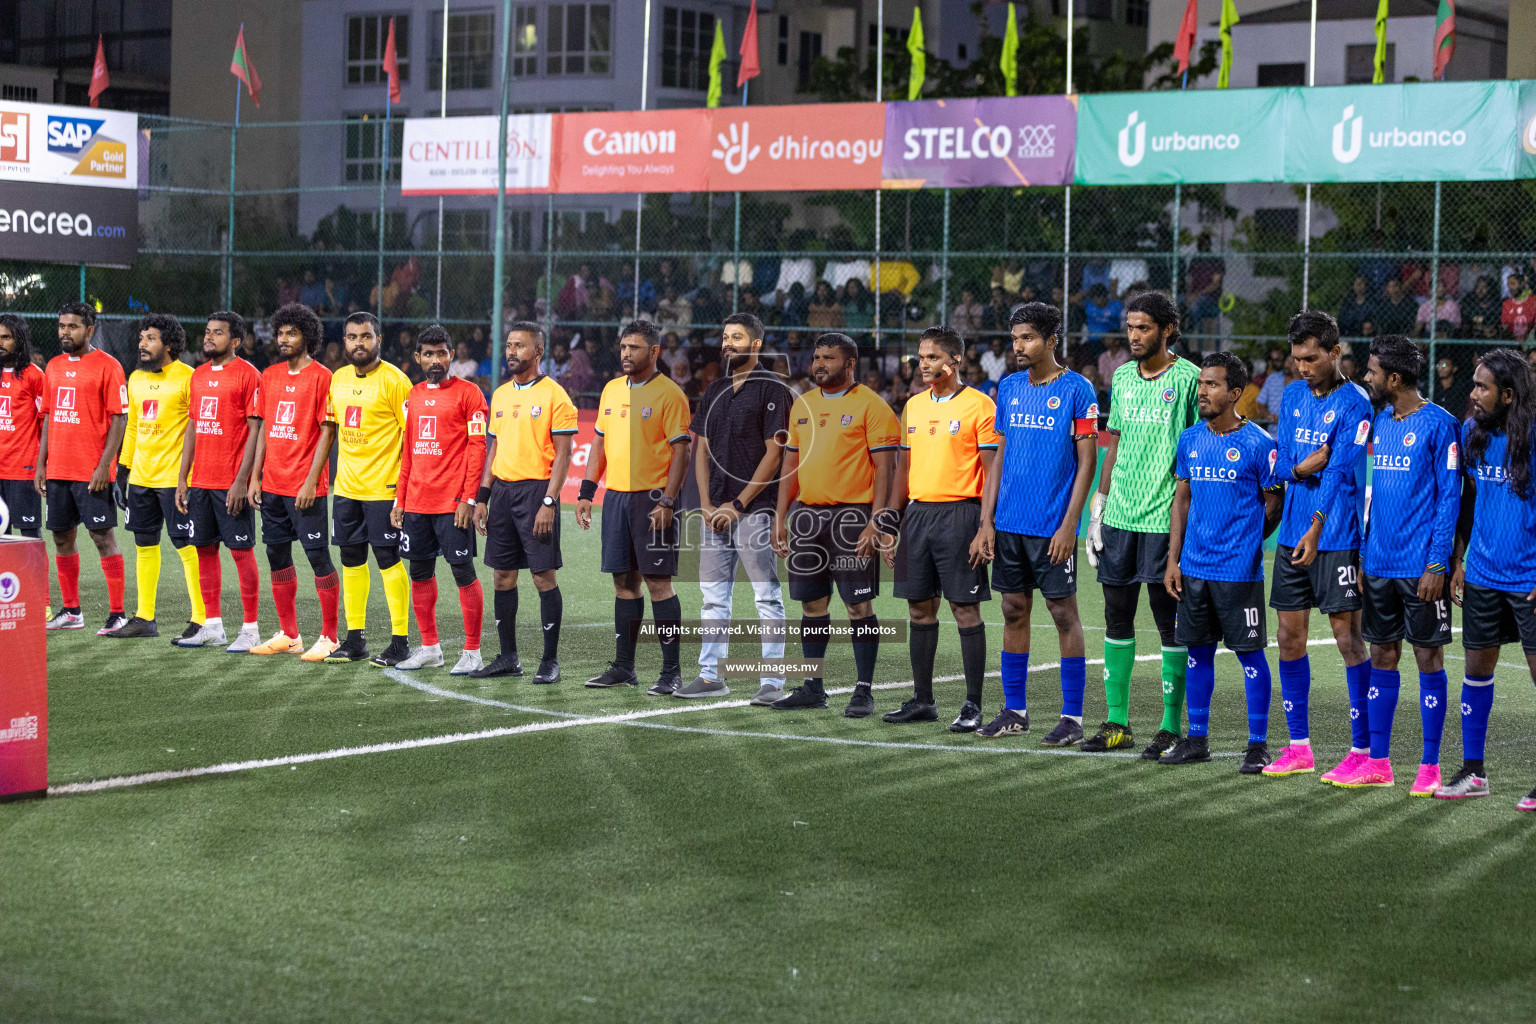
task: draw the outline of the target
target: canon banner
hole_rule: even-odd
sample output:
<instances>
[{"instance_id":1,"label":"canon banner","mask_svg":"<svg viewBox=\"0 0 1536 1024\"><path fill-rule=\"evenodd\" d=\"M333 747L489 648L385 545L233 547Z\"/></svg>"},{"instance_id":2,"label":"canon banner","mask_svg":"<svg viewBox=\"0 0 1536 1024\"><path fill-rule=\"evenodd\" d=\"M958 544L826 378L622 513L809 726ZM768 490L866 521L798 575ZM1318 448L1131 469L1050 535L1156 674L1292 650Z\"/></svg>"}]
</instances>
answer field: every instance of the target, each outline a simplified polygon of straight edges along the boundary
<instances>
[{"instance_id":1,"label":"canon banner","mask_svg":"<svg viewBox=\"0 0 1536 1024\"><path fill-rule=\"evenodd\" d=\"M0 101L0 180L46 184L79 185L120 189L137 189L139 168L137 115L130 112Z\"/></svg>"},{"instance_id":2,"label":"canon banner","mask_svg":"<svg viewBox=\"0 0 1536 1024\"><path fill-rule=\"evenodd\" d=\"M136 258L138 241L138 192L124 189L19 182L0 180L0 253L9 259L119 267L131 266Z\"/></svg>"},{"instance_id":3,"label":"canon banner","mask_svg":"<svg viewBox=\"0 0 1536 1024\"><path fill-rule=\"evenodd\" d=\"M1410 83L1391 88L1352 86L1287 90L1287 143L1285 153L1285 180L1297 182L1471 180L1495 180L1516 177L1518 87L1512 82L1469 82L1465 83Z\"/></svg>"},{"instance_id":4,"label":"canon banner","mask_svg":"<svg viewBox=\"0 0 1536 1024\"><path fill-rule=\"evenodd\" d=\"M494 194L497 190L498 144L498 118L494 115L445 118L406 118L403 141L402 194ZM543 192L551 190L552 114L509 115L505 186L509 192Z\"/></svg>"},{"instance_id":5,"label":"canon banner","mask_svg":"<svg viewBox=\"0 0 1536 1024\"><path fill-rule=\"evenodd\" d=\"M660 192L706 191L711 143L711 116L707 108L634 112L603 112L560 115L556 121L557 152L556 191L564 193Z\"/></svg>"},{"instance_id":6,"label":"canon banner","mask_svg":"<svg viewBox=\"0 0 1536 1024\"><path fill-rule=\"evenodd\" d=\"M1286 134L1284 89L1242 89L1090 95L1081 96L1077 124L1075 181L1082 184L1151 184L1283 181Z\"/></svg>"},{"instance_id":7,"label":"canon banner","mask_svg":"<svg viewBox=\"0 0 1536 1024\"><path fill-rule=\"evenodd\" d=\"M1071 183L1076 125L1076 99L1058 96L942 100L887 104L883 166L884 185L889 188L1061 185Z\"/></svg>"}]
</instances>

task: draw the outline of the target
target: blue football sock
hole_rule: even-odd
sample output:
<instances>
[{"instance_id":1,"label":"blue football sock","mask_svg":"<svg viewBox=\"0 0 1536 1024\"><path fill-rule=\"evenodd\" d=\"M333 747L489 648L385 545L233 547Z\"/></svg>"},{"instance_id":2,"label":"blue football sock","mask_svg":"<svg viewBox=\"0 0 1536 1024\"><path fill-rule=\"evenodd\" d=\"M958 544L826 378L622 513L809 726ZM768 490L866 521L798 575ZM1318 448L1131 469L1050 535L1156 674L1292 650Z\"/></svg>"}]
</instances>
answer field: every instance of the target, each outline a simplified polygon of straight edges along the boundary
<instances>
[{"instance_id":1,"label":"blue football sock","mask_svg":"<svg viewBox=\"0 0 1536 1024\"><path fill-rule=\"evenodd\" d=\"M1208 737L1210 706L1215 684L1214 644L1189 647L1186 674L1186 694L1188 721L1188 736L1193 737Z\"/></svg>"},{"instance_id":2,"label":"blue football sock","mask_svg":"<svg viewBox=\"0 0 1536 1024\"><path fill-rule=\"evenodd\" d=\"M1446 672L1420 673L1420 702L1423 742L1422 764L1438 764L1446 712L1446 702L1448 698L1448 680Z\"/></svg>"},{"instance_id":3,"label":"blue football sock","mask_svg":"<svg viewBox=\"0 0 1536 1024\"><path fill-rule=\"evenodd\" d=\"M1272 689L1272 679L1266 651L1259 651L1238 653L1237 657L1244 670L1244 681L1249 728L1249 743L1267 743L1268 720Z\"/></svg>"},{"instance_id":4,"label":"blue football sock","mask_svg":"<svg viewBox=\"0 0 1536 1024\"><path fill-rule=\"evenodd\" d=\"M1308 702L1311 678L1309 658L1305 655L1298 659L1279 661L1280 690L1291 742L1308 741L1309 734Z\"/></svg>"},{"instance_id":5,"label":"blue football sock","mask_svg":"<svg viewBox=\"0 0 1536 1024\"><path fill-rule=\"evenodd\" d=\"M1377 759L1389 757L1393 722L1401 686L1400 673L1396 670L1390 671L1372 668L1367 696L1370 728L1369 748L1371 757Z\"/></svg>"},{"instance_id":6,"label":"blue football sock","mask_svg":"<svg viewBox=\"0 0 1536 1024\"><path fill-rule=\"evenodd\" d=\"M1493 677L1483 679L1465 678L1461 696L1463 747L1464 760L1483 761L1487 730L1493 697Z\"/></svg>"},{"instance_id":7,"label":"blue football sock","mask_svg":"<svg viewBox=\"0 0 1536 1024\"><path fill-rule=\"evenodd\" d=\"M1005 708L1021 712L1027 710L1027 684L1029 652L1015 653L1005 651L1001 653L1001 680Z\"/></svg>"},{"instance_id":8,"label":"blue football sock","mask_svg":"<svg viewBox=\"0 0 1536 1024\"><path fill-rule=\"evenodd\" d=\"M1080 657L1062 657L1060 671L1063 702L1061 715L1080 719L1083 715L1083 706L1086 678L1086 658Z\"/></svg>"},{"instance_id":9,"label":"blue football sock","mask_svg":"<svg viewBox=\"0 0 1536 1024\"><path fill-rule=\"evenodd\" d=\"M1371 680L1371 667L1368 660L1353 666L1346 666L1346 681L1350 710L1351 742L1352 750L1364 751L1369 749L1371 741L1368 694Z\"/></svg>"}]
</instances>

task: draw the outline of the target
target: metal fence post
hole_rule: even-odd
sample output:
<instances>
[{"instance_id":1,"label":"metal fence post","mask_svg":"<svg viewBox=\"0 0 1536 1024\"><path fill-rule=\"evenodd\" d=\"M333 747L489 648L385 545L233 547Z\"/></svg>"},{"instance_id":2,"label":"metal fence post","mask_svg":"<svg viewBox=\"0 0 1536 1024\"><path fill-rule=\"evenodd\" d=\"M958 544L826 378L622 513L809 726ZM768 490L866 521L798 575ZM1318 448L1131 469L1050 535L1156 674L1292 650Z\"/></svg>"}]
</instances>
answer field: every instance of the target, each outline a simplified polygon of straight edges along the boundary
<instances>
[{"instance_id":1,"label":"metal fence post","mask_svg":"<svg viewBox=\"0 0 1536 1024\"><path fill-rule=\"evenodd\" d=\"M1063 268L1062 285L1063 295L1061 312L1062 316L1062 326L1059 336L1061 358L1065 360L1068 346L1067 309L1070 286L1070 235L1072 184L1065 186L1064 197L1063 234Z\"/></svg>"},{"instance_id":2,"label":"metal fence post","mask_svg":"<svg viewBox=\"0 0 1536 1024\"><path fill-rule=\"evenodd\" d=\"M1438 316L1439 304L1442 300L1439 275L1441 218L1442 210L1442 183L1436 180L1434 194L1430 297L1431 311L1429 342L1429 399L1433 401L1437 376L1434 369L1436 363Z\"/></svg>"},{"instance_id":3,"label":"metal fence post","mask_svg":"<svg viewBox=\"0 0 1536 1024\"><path fill-rule=\"evenodd\" d=\"M1179 293L1179 260L1182 202L1182 183L1176 181L1171 222L1170 275L1170 294L1175 307L1177 309Z\"/></svg>"},{"instance_id":4,"label":"metal fence post","mask_svg":"<svg viewBox=\"0 0 1536 1024\"><path fill-rule=\"evenodd\" d=\"M237 142L239 123L240 83L236 83L236 119L230 130L230 171L228 181L228 205L224 260L223 305L226 309L232 307L235 200L235 189ZM83 298L83 272L82 274L82 302Z\"/></svg>"},{"instance_id":5,"label":"metal fence post","mask_svg":"<svg viewBox=\"0 0 1536 1024\"><path fill-rule=\"evenodd\" d=\"M554 303L557 290L554 286L554 268L555 216L553 198L553 192L548 195L548 210L546 236L546 254L545 297L546 307L545 318L547 334L552 334L555 316Z\"/></svg>"},{"instance_id":6,"label":"metal fence post","mask_svg":"<svg viewBox=\"0 0 1536 1024\"><path fill-rule=\"evenodd\" d=\"M739 309L740 272L741 254L741 191L736 191L734 197L733 238L732 261L732 311Z\"/></svg>"},{"instance_id":7,"label":"metal fence post","mask_svg":"<svg viewBox=\"0 0 1536 1024\"><path fill-rule=\"evenodd\" d=\"M948 325L950 314L948 288L950 272L949 265L951 197L951 191L947 186L943 191L943 214L940 295L940 312L939 323Z\"/></svg>"},{"instance_id":8,"label":"metal fence post","mask_svg":"<svg viewBox=\"0 0 1536 1024\"><path fill-rule=\"evenodd\" d=\"M502 0L502 43L498 143L498 176L495 209L495 226L492 287L493 291L492 322L489 334L492 390L499 386L501 361L497 347L503 344L502 332L506 236L506 160L512 5L511 0Z\"/></svg>"},{"instance_id":9,"label":"metal fence post","mask_svg":"<svg viewBox=\"0 0 1536 1024\"><path fill-rule=\"evenodd\" d=\"M1303 310L1309 309L1310 261L1310 245L1312 210L1312 186L1309 182L1306 186L1303 235L1303 268L1301 306Z\"/></svg>"}]
</instances>

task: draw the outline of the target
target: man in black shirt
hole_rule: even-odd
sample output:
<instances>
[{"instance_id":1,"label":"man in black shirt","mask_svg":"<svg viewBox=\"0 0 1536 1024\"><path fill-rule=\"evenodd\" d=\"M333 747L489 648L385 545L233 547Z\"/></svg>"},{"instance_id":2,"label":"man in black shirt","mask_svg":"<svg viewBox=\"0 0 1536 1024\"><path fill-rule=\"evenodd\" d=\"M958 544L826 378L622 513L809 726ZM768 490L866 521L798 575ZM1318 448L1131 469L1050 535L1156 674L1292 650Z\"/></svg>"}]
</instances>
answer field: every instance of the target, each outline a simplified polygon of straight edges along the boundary
<instances>
[{"instance_id":1,"label":"man in black shirt","mask_svg":"<svg viewBox=\"0 0 1536 1024\"><path fill-rule=\"evenodd\" d=\"M1406 292L1400 279L1392 278L1387 282L1383 295L1369 319L1374 323L1377 335L1393 334L1412 335L1418 313L1418 304Z\"/></svg>"},{"instance_id":2,"label":"man in black shirt","mask_svg":"<svg viewBox=\"0 0 1536 1024\"><path fill-rule=\"evenodd\" d=\"M695 469L704 524L700 556L701 620L723 626L731 619L732 594L738 561L745 568L753 589L759 624L765 630L760 652L763 658L783 658L784 609L772 545L774 515L789 412L794 396L781 379L760 364L764 324L751 313L735 313L724 319L721 337L722 376L707 387L690 426L698 441ZM699 677L673 693L678 698L712 697L730 693L716 662L728 656L728 637L716 633L701 644ZM764 677L752 703L764 707L783 696L784 678Z\"/></svg>"}]
</instances>

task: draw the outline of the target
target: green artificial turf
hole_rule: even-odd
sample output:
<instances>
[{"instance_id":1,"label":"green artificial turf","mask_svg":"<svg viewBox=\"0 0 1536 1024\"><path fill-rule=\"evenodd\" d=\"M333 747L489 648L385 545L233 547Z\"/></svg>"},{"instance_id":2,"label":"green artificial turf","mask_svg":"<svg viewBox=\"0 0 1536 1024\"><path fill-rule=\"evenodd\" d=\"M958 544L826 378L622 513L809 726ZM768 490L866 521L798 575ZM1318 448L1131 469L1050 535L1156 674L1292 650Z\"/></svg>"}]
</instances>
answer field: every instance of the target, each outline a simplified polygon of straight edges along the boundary
<instances>
[{"instance_id":1,"label":"green artificial turf","mask_svg":"<svg viewBox=\"0 0 1536 1024\"><path fill-rule=\"evenodd\" d=\"M1464 804L1407 799L1420 740L1414 673L1405 671L1391 790L1347 792L1318 784L1317 775L1269 781L1235 773L1247 727L1237 660L1220 654L1212 728L1213 764L1174 769L1130 759L1040 751L1060 702L1053 668L1031 676L1032 733L989 743L944 730L964 692L958 680L939 684L941 724L899 727L827 713L703 707L579 685L611 655L612 586L596 571L597 539L565 523L563 684L418 673L418 679L485 704L425 693L368 666L328 666L94 637L106 605L94 554L81 556L88 631L51 636L50 779L60 784L557 721L498 703L586 717L687 707L687 712L251 770L0 806L0 1021L352 1021L1517 1020L1530 1018L1531 821L1512 804L1536 779L1536 701L1517 651L1504 652L1489 744L1493 797ZM1313 646L1313 727L1321 771L1348 746L1342 664L1330 644ZM1143 741L1155 730L1161 705L1157 659L1137 663L1131 721ZM188 607L177 565L167 550L160 588L161 631L173 636ZM538 652L537 603L525 578L520 645L530 674ZM1100 591L1087 579L1081 593L1090 659L1100 658ZM438 618L451 665L461 627L446 569ZM1042 605L1036 612L1034 663L1056 661L1055 635ZM882 682L910 679L905 650L889 644L879 658ZM306 567L300 566L300 617L309 640L319 619ZM958 639L944 626L937 672L959 675ZM833 647L828 685L851 683L849 648ZM1089 665L1089 731L1104 714L1098 666ZM369 632L382 645L388 620L376 577ZM1458 722L1450 715L1443 758L1448 774L1460 761ZM1000 610L987 606L992 666L1001 643ZM640 647L643 686L660 664L656 646ZM1143 608L1141 654L1156 655L1159 641ZM239 619L232 567L226 564L226 619ZM1270 722L1273 747L1286 737L1277 688ZM685 616L697 616L698 589L680 585ZM1456 699L1462 650L1453 645L1447 665ZM275 629L263 564L263 632ZM988 680L987 715L1001 702L996 677ZM883 619L903 613L888 595L877 603ZM882 712L904 693L877 693Z\"/></svg>"}]
</instances>

